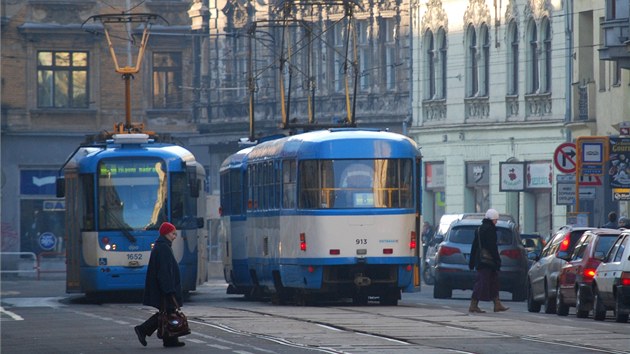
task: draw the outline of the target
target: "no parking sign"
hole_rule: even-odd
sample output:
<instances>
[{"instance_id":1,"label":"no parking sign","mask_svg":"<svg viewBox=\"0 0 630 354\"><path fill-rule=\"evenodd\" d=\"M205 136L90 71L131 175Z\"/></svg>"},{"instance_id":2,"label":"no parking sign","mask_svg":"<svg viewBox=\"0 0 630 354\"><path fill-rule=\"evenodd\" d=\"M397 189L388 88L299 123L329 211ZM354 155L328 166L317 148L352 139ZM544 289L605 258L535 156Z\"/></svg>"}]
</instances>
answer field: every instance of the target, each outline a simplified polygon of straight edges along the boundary
<instances>
[{"instance_id":1,"label":"no parking sign","mask_svg":"<svg viewBox=\"0 0 630 354\"><path fill-rule=\"evenodd\" d=\"M558 170L564 173L575 173L576 169L576 145L573 143L567 142L559 145L556 149L554 155L554 164Z\"/></svg>"}]
</instances>

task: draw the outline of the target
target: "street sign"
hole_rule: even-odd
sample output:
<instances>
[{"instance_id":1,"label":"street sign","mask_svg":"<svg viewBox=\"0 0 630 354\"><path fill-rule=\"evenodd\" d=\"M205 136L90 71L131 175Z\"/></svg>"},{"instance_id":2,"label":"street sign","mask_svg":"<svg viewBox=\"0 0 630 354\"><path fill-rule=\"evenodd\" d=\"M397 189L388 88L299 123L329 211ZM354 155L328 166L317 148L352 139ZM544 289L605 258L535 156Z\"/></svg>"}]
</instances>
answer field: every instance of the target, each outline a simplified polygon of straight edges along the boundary
<instances>
[{"instance_id":1,"label":"street sign","mask_svg":"<svg viewBox=\"0 0 630 354\"><path fill-rule=\"evenodd\" d=\"M628 188L613 188L612 192L614 201L625 201L630 200L630 189Z\"/></svg>"},{"instance_id":2,"label":"street sign","mask_svg":"<svg viewBox=\"0 0 630 354\"><path fill-rule=\"evenodd\" d=\"M589 163L594 164L602 164L604 160L603 159L603 143L599 142L582 142L582 154L581 159L582 163L587 164Z\"/></svg>"},{"instance_id":3,"label":"street sign","mask_svg":"<svg viewBox=\"0 0 630 354\"><path fill-rule=\"evenodd\" d=\"M575 181L576 177L575 174L557 174L556 177L557 183L571 183L575 184L576 180Z\"/></svg>"},{"instance_id":4,"label":"street sign","mask_svg":"<svg viewBox=\"0 0 630 354\"><path fill-rule=\"evenodd\" d=\"M590 175L586 174L588 175L581 175L580 178L579 185L582 186L601 186L602 182L600 176L596 175Z\"/></svg>"},{"instance_id":5,"label":"street sign","mask_svg":"<svg viewBox=\"0 0 630 354\"><path fill-rule=\"evenodd\" d=\"M558 170L564 173L574 173L576 170L576 145L567 141L566 143L560 144L556 149L554 153L554 164Z\"/></svg>"},{"instance_id":6,"label":"street sign","mask_svg":"<svg viewBox=\"0 0 630 354\"><path fill-rule=\"evenodd\" d=\"M575 192L576 188L575 183L557 183L556 194L556 205L571 205L575 203Z\"/></svg>"},{"instance_id":7,"label":"street sign","mask_svg":"<svg viewBox=\"0 0 630 354\"><path fill-rule=\"evenodd\" d=\"M579 198L582 200L594 200L595 198L596 192L595 187L583 187L579 188Z\"/></svg>"}]
</instances>

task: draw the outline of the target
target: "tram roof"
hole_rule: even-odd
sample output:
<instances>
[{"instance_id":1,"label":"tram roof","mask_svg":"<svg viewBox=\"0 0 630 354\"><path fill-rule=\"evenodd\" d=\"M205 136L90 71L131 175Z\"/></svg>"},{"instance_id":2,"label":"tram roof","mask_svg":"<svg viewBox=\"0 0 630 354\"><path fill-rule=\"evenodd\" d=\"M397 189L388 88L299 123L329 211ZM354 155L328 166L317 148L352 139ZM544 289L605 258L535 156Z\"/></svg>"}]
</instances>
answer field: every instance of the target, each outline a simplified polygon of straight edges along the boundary
<instances>
[{"instance_id":1,"label":"tram roof","mask_svg":"<svg viewBox=\"0 0 630 354\"><path fill-rule=\"evenodd\" d=\"M194 155L188 150L180 146L171 144L150 142L135 144L119 144L112 142L105 144L81 147L69 162L66 167L71 169L73 165L79 164L90 170L96 169L98 162L107 158L119 158L123 157L132 158L159 158L165 160L167 164L184 162L187 163L193 163L196 161ZM173 167L177 168L179 166L175 165Z\"/></svg>"},{"instance_id":2,"label":"tram roof","mask_svg":"<svg viewBox=\"0 0 630 354\"><path fill-rule=\"evenodd\" d=\"M249 160L279 157L297 157L305 159L348 158L398 158L416 156L420 154L416 143L410 138L401 134L383 131L349 128L342 128L308 132L262 143L254 147L248 154Z\"/></svg>"}]
</instances>

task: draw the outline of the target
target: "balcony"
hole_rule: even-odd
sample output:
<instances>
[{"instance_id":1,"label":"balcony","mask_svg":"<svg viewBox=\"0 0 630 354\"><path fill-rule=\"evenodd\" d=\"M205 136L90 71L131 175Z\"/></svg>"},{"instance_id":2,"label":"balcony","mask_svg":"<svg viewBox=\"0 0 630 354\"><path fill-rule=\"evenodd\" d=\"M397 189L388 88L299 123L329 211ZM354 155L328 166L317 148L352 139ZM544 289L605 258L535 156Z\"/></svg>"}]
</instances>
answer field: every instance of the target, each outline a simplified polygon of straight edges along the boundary
<instances>
[{"instance_id":1,"label":"balcony","mask_svg":"<svg viewBox=\"0 0 630 354\"><path fill-rule=\"evenodd\" d=\"M601 23L601 30L604 35L604 42L602 46L599 50L600 59L603 60L617 61L622 68L630 69L630 18L625 17L623 18L617 18L607 19Z\"/></svg>"}]
</instances>

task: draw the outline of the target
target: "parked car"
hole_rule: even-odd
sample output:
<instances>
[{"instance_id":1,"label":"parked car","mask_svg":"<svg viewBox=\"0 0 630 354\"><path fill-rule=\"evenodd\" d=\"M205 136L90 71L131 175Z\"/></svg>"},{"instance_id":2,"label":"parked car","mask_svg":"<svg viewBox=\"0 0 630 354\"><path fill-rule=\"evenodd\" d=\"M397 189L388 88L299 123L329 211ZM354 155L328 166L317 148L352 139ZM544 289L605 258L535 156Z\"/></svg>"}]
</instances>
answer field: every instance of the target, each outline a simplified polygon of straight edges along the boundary
<instances>
[{"instance_id":1,"label":"parked car","mask_svg":"<svg viewBox=\"0 0 630 354\"><path fill-rule=\"evenodd\" d=\"M577 242L585 231L595 229L591 227L577 227L570 225L562 227L551 236L550 240L543 249L539 257L535 257L535 262L529 269L527 279L527 307L529 312L539 312L543 304L545 307L545 313L556 313L556 297L559 275L562 268L567 262L564 258L568 257L572 254Z\"/></svg>"},{"instance_id":2,"label":"parked car","mask_svg":"<svg viewBox=\"0 0 630 354\"><path fill-rule=\"evenodd\" d=\"M582 236L577 242L574 250L572 256L564 258L567 262L562 268L559 277L556 298L556 311L559 316L567 316L571 307L576 307L576 317L583 318L587 317L593 306L592 282L597 268L613 245L615 241L621 233L621 230L607 229L596 229L584 232Z\"/></svg>"},{"instance_id":3,"label":"parked car","mask_svg":"<svg viewBox=\"0 0 630 354\"><path fill-rule=\"evenodd\" d=\"M451 298L453 289L472 290L477 272L469 270L468 266L471 248L477 228L481 225L483 215L477 218L467 217L454 221L446 234L443 242L439 245L435 261L434 274L435 272L434 298ZM522 245L517 226L513 221L501 217L497 223L498 248L502 263L499 274L500 290L511 292L513 301L522 301L526 298L525 287L525 281L528 267L525 249Z\"/></svg>"},{"instance_id":4,"label":"parked car","mask_svg":"<svg viewBox=\"0 0 630 354\"><path fill-rule=\"evenodd\" d=\"M613 310L616 322L627 322L630 312L630 231L626 230L617 238L607 255L597 269L592 283L594 298L593 312L595 320L605 320L607 310Z\"/></svg>"}]
</instances>

